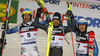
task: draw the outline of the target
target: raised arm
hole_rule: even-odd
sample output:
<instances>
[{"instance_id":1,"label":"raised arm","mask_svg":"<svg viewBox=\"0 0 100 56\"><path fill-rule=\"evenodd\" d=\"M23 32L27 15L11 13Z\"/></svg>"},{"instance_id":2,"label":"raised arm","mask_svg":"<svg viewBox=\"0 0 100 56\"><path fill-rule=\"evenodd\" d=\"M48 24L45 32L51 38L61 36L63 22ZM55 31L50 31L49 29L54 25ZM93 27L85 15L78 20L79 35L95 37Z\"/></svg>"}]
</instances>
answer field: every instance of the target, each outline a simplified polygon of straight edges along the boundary
<instances>
[{"instance_id":1,"label":"raised arm","mask_svg":"<svg viewBox=\"0 0 100 56\"><path fill-rule=\"evenodd\" d=\"M47 24L41 24L41 23L39 23L39 18L40 18L42 12L43 13L44 11L43 11L43 8L39 8L37 9L36 17L35 16L34 25L35 27L40 28L46 31L47 31L48 25ZM46 11L45 12L46 12Z\"/></svg>"},{"instance_id":2,"label":"raised arm","mask_svg":"<svg viewBox=\"0 0 100 56\"><path fill-rule=\"evenodd\" d=\"M72 31L76 31L77 29L76 21L75 20L73 15L72 14L71 19L68 19L68 23L67 23L69 28L72 28Z\"/></svg>"},{"instance_id":3,"label":"raised arm","mask_svg":"<svg viewBox=\"0 0 100 56\"><path fill-rule=\"evenodd\" d=\"M70 27L71 28L73 29L71 30L75 32L77 29L76 20L75 22L74 16L72 12L73 11L67 11L67 13L66 13L68 17L70 16L70 19L69 17L68 20L68 24L67 22L68 26L64 26L64 31L66 35L67 32L71 32L71 31Z\"/></svg>"},{"instance_id":4,"label":"raised arm","mask_svg":"<svg viewBox=\"0 0 100 56\"><path fill-rule=\"evenodd\" d=\"M76 31L76 24L75 19L72 19L71 21L71 25L70 27L70 22L68 20L68 26L64 26L64 32L66 35L67 32L71 32L71 29L69 28L72 28L72 31ZM73 18L73 17L72 16L72 18Z\"/></svg>"}]
</instances>

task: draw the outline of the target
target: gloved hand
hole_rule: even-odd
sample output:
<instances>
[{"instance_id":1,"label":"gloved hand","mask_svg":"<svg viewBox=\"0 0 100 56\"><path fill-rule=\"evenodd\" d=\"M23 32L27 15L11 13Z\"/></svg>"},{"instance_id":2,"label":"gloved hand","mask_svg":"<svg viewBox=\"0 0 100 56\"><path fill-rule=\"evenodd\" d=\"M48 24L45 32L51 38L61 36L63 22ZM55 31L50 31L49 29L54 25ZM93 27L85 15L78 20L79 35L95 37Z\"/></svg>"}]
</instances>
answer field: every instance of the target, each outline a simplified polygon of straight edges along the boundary
<instances>
[{"instance_id":1,"label":"gloved hand","mask_svg":"<svg viewBox=\"0 0 100 56\"><path fill-rule=\"evenodd\" d=\"M65 15L66 17L73 16L73 14L71 10L67 10L66 14Z\"/></svg>"},{"instance_id":2,"label":"gloved hand","mask_svg":"<svg viewBox=\"0 0 100 56\"><path fill-rule=\"evenodd\" d=\"M42 12L43 13L47 13L48 15L48 12L46 8L44 7L42 8L38 8L37 11L36 15L40 17L41 17Z\"/></svg>"}]
</instances>

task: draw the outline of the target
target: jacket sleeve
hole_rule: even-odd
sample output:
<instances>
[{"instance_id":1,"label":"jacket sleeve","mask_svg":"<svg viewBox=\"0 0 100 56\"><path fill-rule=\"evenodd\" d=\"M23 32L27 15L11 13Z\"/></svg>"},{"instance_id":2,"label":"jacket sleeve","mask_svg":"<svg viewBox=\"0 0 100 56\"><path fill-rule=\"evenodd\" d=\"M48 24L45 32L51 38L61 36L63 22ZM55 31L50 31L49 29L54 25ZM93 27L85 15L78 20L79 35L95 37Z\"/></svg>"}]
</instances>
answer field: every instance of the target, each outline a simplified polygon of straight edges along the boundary
<instances>
[{"instance_id":1,"label":"jacket sleeve","mask_svg":"<svg viewBox=\"0 0 100 56\"><path fill-rule=\"evenodd\" d=\"M39 22L41 24L49 24L49 23L51 20L49 14L47 17L46 15L46 20Z\"/></svg>"},{"instance_id":2,"label":"jacket sleeve","mask_svg":"<svg viewBox=\"0 0 100 56\"><path fill-rule=\"evenodd\" d=\"M71 18L71 25L69 19L68 21L68 26L64 26L64 31L65 35L67 32L71 32L71 27L73 32L74 31L75 32L77 28L77 26L73 15Z\"/></svg>"},{"instance_id":3,"label":"jacket sleeve","mask_svg":"<svg viewBox=\"0 0 100 56\"><path fill-rule=\"evenodd\" d=\"M36 27L44 30L47 31L48 25L46 24L40 24L39 21L39 16L36 15L34 22L34 26Z\"/></svg>"},{"instance_id":4,"label":"jacket sleeve","mask_svg":"<svg viewBox=\"0 0 100 56\"><path fill-rule=\"evenodd\" d=\"M9 34L15 33L18 32L18 25L17 27L10 29L9 27L6 33Z\"/></svg>"},{"instance_id":5,"label":"jacket sleeve","mask_svg":"<svg viewBox=\"0 0 100 56\"><path fill-rule=\"evenodd\" d=\"M98 56L98 50L99 52L98 47L96 40L95 38L94 41L94 46L95 44L93 56Z\"/></svg>"}]
</instances>

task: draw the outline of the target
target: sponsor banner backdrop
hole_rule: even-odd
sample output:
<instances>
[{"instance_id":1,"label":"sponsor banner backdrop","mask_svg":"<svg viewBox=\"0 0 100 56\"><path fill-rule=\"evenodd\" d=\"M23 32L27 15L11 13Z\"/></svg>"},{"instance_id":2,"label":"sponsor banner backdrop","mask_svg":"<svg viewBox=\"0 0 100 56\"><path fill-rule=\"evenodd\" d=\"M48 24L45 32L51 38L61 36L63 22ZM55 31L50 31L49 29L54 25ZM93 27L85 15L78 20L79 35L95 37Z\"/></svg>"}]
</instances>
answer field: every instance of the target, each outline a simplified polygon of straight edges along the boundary
<instances>
[{"instance_id":1,"label":"sponsor banner backdrop","mask_svg":"<svg viewBox=\"0 0 100 56\"><path fill-rule=\"evenodd\" d=\"M83 0L81 1L86 1L95 2L100 3L100 0Z\"/></svg>"},{"instance_id":2,"label":"sponsor banner backdrop","mask_svg":"<svg viewBox=\"0 0 100 56\"><path fill-rule=\"evenodd\" d=\"M88 29L89 31L92 30L96 32L97 33L95 34L100 33L98 30L100 30L100 9L99 5L91 4L93 5L89 4L80 2L82 3L80 3L76 2L78 3L74 2L70 2L72 5L72 10L76 21L76 23L78 19L84 18L88 20L88 22L89 26L88 24L89 28ZM64 16L67 10L67 6L66 2L67 2L69 1L64 2L66 1L60 1L59 4L54 3L56 4L47 3L46 2L44 6L48 9L48 11L51 18L52 18L53 13L58 12L60 12L62 16L61 21L62 19L63 25L67 25L67 17ZM18 24L22 22L23 21L22 17L21 12L23 9L28 8L30 9L33 15L32 18L34 22L34 19L36 15L35 16L37 8L39 8L39 7L35 1L31 2L24 2L26 1L22 2L20 0L18 8L18 11L17 18L18 16L17 21ZM45 20L45 17L43 13L41 16L40 22L42 20Z\"/></svg>"},{"instance_id":3,"label":"sponsor banner backdrop","mask_svg":"<svg viewBox=\"0 0 100 56\"><path fill-rule=\"evenodd\" d=\"M18 1L11 1L10 14L9 13L10 18L9 16L9 22L12 23L17 23L17 13L18 5ZM0 23L3 16L4 18L6 10L6 6L7 0L0 0Z\"/></svg>"}]
</instances>

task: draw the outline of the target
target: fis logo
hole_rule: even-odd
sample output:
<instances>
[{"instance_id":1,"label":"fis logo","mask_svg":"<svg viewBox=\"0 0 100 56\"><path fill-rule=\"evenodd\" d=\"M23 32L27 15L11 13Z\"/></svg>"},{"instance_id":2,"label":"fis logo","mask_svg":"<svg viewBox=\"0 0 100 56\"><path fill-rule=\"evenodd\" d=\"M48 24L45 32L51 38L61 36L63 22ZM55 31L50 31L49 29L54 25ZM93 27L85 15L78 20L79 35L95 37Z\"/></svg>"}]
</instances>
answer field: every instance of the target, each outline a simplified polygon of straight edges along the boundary
<instances>
[{"instance_id":1,"label":"fis logo","mask_svg":"<svg viewBox=\"0 0 100 56\"><path fill-rule=\"evenodd\" d=\"M71 3L73 7L81 8L88 9L93 9L100 10L100 5L96 5L90 4L82 3L70 2Z\"/></svg>"},{"instance_id":2,"label":"fis logo","mask_svg":"<svg viewBox=\"0 0 100 56\"><path fill-rule=\"evenodd\" d=\"M45 2L43 3L48 3L49 2L51 4L55 4L59 5L60 1L61 0L42 0Z\"/></svg>"}]
</instances>

